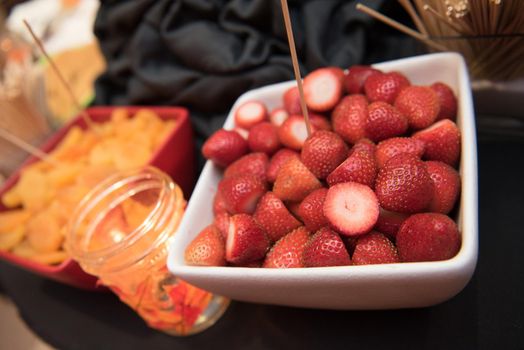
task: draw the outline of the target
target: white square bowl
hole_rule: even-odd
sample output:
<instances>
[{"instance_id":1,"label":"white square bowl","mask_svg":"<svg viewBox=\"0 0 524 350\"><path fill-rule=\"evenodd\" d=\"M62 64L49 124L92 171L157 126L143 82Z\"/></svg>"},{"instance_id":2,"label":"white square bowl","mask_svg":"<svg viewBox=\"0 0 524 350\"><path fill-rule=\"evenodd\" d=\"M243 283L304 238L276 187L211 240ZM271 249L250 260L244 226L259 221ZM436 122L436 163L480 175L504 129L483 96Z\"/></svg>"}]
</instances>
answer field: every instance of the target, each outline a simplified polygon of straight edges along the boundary
<instances>
[{"instance_id":1,"label":"white square bowl","mask_svg":"<svg viewBox=\"0 0 524 350\"><path fill-rule=\"evenodd\" d=\"M424 307L440 303L454 296L464 288L470 279L476 266L478 246L477 210L477 161L474 113L469 79L465 62L460 55L453 53L439 53L419 56L377 64L375 67L384 71L399 71L405 74L413 84L426 85L439 81L446 83L454 90L459 102L457 123L462 132L462 148L460 168L462 179L462 190L457 220L462 236L461 250L454 258L443 261L354 266L284 269L227 267L198 267L186 265L184 261L184 249L202 229L213 221L213 198L223 172L208 160L203 170L188 204L184 217L170 246L168 257L168 269L174 274L195 285L217 294L241 301L300 307L334 309L384 309ZM284 91L296 82L291 81L259 88L245 93L237 100L224 125L225 129L231 129L234 123L233 112L237 106L248 100L255 99L265 102L270 109L281 105L281 97Z\"/></svg>"}]
</instances>

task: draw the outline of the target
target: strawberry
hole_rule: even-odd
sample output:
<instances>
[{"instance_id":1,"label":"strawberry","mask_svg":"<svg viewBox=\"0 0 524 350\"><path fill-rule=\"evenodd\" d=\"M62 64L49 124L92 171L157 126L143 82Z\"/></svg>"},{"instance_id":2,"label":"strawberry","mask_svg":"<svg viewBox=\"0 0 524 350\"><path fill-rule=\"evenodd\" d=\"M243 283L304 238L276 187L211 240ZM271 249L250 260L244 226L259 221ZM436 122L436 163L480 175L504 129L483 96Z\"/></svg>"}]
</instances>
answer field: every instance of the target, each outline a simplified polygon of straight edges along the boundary
<instances>
[{"instance_id":1,"label":"strawberry","mask_svg":"<svg viewBox=\"0 0 524 350\"><path fill-rule=\"evenodd\" d=\"M405 220L409 215L407 214L399 213L388 211L382 208L380 208L379 212L379 216L376 224L375 225L374 229L386 235L390 238L394 240L400 227Z\"/></svg>"},{"instance_id":2,"label":"strawberry","mask_svg":"<svg viewBox=\"0 0 524 350\"><path fill-rule=\"evenodd\" d=\"M237 126L237 127L234 128L233 131L237 132L243 139L247 141L249 133L249 131L243 128Z\"/></svg>"},{"instance_id":3,"label":"strawberry","mask_svg":"<svg viewBox=\"0 0 524 350\"><path fill-rule=\"evenodd\" d=\"M185 261L188 265L205 266L225 266L225 261L224 257L225 253L225 245L223 236L214 225L209 225L200 232L191 242L187 247L184 254Z\"/></svg>"},{"instance_id":4,"label":"strawberry","mask_svg":"<svg viewBox=\"0 0 524 350\"><path fill-rule=\"evenodd\" d=\"M455 122L457 111L457 100L454 93L449 86L441 82L436 82L430 86L433 91L437 94L440 106L440 111L436 119L436 121L444 119L449 119Z\"/></svg>"},{"instance_id":5,"label":"strawberry","mask_svg":"<svg viewBox=\"0 0 524 350\"><path fill-rule=\"evenodd\" d=\"M227 233L229 225L229 221L230 215L226 212L222 212L218 214L216 214L214 219L213 224L219 231L222 235L225 240L227 237Z\"/></svg>"},{"instance_id":6,"label":"strawberry","mask_svg":"<svg viewBox=\"0 0 524 350\"><path fill-rule=\"evenodd\" d=\"M308 114L311 125L316 129L314 130L324 130L331 131L332 129L330 121L327 118L320 114L312 113Z\"/></svg>"},{"instance_id":7,"label":"strawberry","mask_svg":"<svg viewBox=\"0 0 524 350\"><path fill-rule=\"evenodd\" d=\"M277 127L278 127L288 118L289 114L284 108L280 107L273 109L270 114L269 117L270 122Z\"/></svg>"},{"instance_id":8,"label":"strawberry","mask_svg":"<svg viewBox=\"0 0 524 350\"><path fill-rule=\"evenodd\" d=\"M370 232L370 233L358 238L353 254L352 259L354 265L383 264L400 262L397 249L389 239L381 233L374 231Z\"/></svg>"},{"instance_id":9,"label":"strawberry","mask_svg":"<svg viewBox=\"0 0 524 350\"><path fill-rule=\"evenodd\" d=\"M318 188L322 187L322 185L312 172L298 159L291 158L281 167L273 186L273 191L277 197L284 201L288 200L291 201L300 201L306 197L309 193Z\"/></svg>"},{"instance_id":10,"label":"strawberry","mask_svg":"<svg viewBox=\"0 0 524 350\"><path fill-rule=\"evenodd\" d=\"M351 260L343 242L339 235L328 227L324 227L317 231L309 240L305 247L303 254L304 266L309 267L340 266L351 265Z\"/></svg>"},{"instance_id":11,"label":"strawberry","mask_svg":"<svg viewBox=\"0 0 524 350\"><path fill-rule=\"evenodd\" d=\"M278 240L286 234L296 228L302 225L288 210L282 201L272 192L267 192L259 201L253 216L256 222L263 228L264 228L270 240L274 242Z\"/></svg>"},{"instance_id":12,"label":"strawberry","mask_svg":"<svg viewBox=\"0 0 524 350\"><path fill-rule=\"evenodd\" d=\"M305 77L303 82L304 96L305 101L308 108L314 111L321 112L325 112L334 108L342 96L343 89L342 82L339 75L332 69L328 67L323 68L319 68L311 72Z\"/></svg>"},{"instance_id":13,"label":"strawberry","mask_svg":"<svg viewBox=\"0 0 524 350\"><path fill-rule=\"evenodd\" d=\"M367 117L365 123L365 132L368 138L376 142L404 134L408 129L408 121L405 116L398 111L395 107L385 102L377 101L370 104L369 103Z\"/></svg>"},{"instance_id":14,"label":"strawberry","mask_svg":"<svg viewBox=\"0 0 524 350\"><path fill-rule=\"evenodd\" d=\"M383 101L392 104L395 100L402 89L410 85L410 81L402 74L398 72L388 72L390 73L374 74L370 75L366 80L364 84L364 92L370 102Z\"/></svg>"},{"instance_id":15,"label":"strawberry","mask_svg":"<svg viewBox=\"0 0 524 350\"><path fill-rule=\"evenodd\" d=\"M324 179L328 175L347 157L348 151L348 147L339 135L333 132L321 130L314 133L305 141L301 151L301 160L306 167L319 179Z\"/></svg>"},{"instance_id":16,"label":"strawberry","mask_svg":"<svg viewBox=\"0 0 524 350\"><path fill-rule=\"evenodd\" d=\"M226 204L223 197L220 192L221 191L217 191L215 194L213 201L213 211L214 215L217 215L224 212L227 213Z\"/></svg>"},{"instance_id":17,"label":"strawberry","mask_svg":"<svg viewBox=\"0 0 524 350\"><path fill-rule=\"evenodd\" d=\"M349 182L355 182L363 184L373 188L377 172L377 166L374 157L366 150L361 149L353 150L347 159L334 170L329 175L326 180L330 187L338 183Z\"/></svg>"},{"instance_id":18,"label":"strawberry","mask_svg":"<svg viewBox=\"0 0 524 350\"><path fill-rule=\"evenodd\" d=\"M278 129L278 135L281 143L285 146L292 149L296 150L300 150L303 144L308 136L306 124L304 118L300 115L290 115L282 124ZM312 134L315 130L315 126L311 125L312 129Z\"/></svg>"},{"instance_id":19,"label":"strawberry","mask_svg":"<svg viewBox=\"0 0 524 350\"><path fill-rule=\"evenodd\" d=\"M218 186L219 195L222 196L227 211L231 214L245 213L250 214L254 212L258 201L267 190L265 181L254 175L248 174L243 175L238 175L222 179Z\"/></svg>"},{"instance_id":20,"label":"strawberry","mask_svg":"<svg viewBox=\"0 0 524 350\"><path fill-rule=\"evenodd\" d=\"M268 111L264 103L258 101L252 100L246 102L242 104L236 109L234 117L236 127L237 126L249 130L253 126L259 123L268 119Z\"/></svg>"},{"instance_id":21,"label":"strawberry","mask_svg":"<svg viewBox=\"0 0 524 350\"><path fill-rule=\"evenodd\" d=\"M202 153L205 158L213 161L217 165L221 167L225 167L248 152L248 145L246 140L237 132L223 129L220 129L210 136L205 142L202 148Z\"/></svg>"},{"instance_id":22,"label":"strawberry","mask_svg":"<svg viewBox=\"0 0 524 350\"><path fill-rule=\"evenodd\" d=\"M227 167L224 172L224 178L233 177L235 176L249 174L254 175L262 179L262 180L266 180L266 173L269 161L268 156L264 153L260 152L256 152L245 155L240 158Z\"/></svg>"},{"instance_id":23,"label":"strawberry","mask_svg":"<svg viewBox=\"0 0 524 350\"><path fill-rule=\"evenodd\" d=\"M381 73L381 71L366 65L354 65L349 67L347 75L345 76L344 83L345 91L349 94L360 94L364 92L364 83L367 78L372 74Z\"/></svg>"},{"instance_id":24,"label":"strawberry","mask_svg":"<svg viewBox=\"0 0 524 350\"><path fill-rule=\"evenodd\" d=\"M376 161L379 168L381 168L389 159L398 154L403 153L408 153L413 155L421 159L425 149L425 143L417 139L409 137L397 137L381 141L376 147L375 156Z\"/></svg>"},{"instance_id":25,"label":"strawberry","mask_svg":"<svg viewBox=\"0 0 524 350\"><path fill-rule=\"evenodd\" d=\"M269 122L262 122L250 128L248 139L248 144L250 149L254 152L263 152L269 155L271 155L281 148L280 140L278 134L278 128Z\"/></svg>"},{"instance_id":26,"label":"strawberry","mask_svg":"<svg viewBox=\"0 0 524 350\"><path fill-rule=\"evenodd\" d=\"M414 130L419 130L430 126L436 119L440 111L440 105L438 96L434 90L426 86L409 86L401 90L394 102L395 107L404 115L407 117L410 127Z\"/></svg>"},{"instance_id":27,"label":"strawberry","mask_svg":"<svg viewBox=\"0 0 524 350\"><path fill-rule=\"evenodd\" d=\"M325 67L330 70L337 76L341 83L343 88L345 77L345 75L346 75L343 69L339 67L333 66L331 66Z\"/></svg>"},{"instance_id":28,"label":"strawberry","mask_svg":"<svg viewBox=\"0 0 524 350\"><path fill-rule=\"evenodd\" d=\"M444 214L448 214L453 208L460 193L461 183L459 173L452 167L445 163L437 161L427 161L426 163L429 175L433 181L435 193L429 207L430 211Z\"/></svg>"},{"instance_id":29,"label":"strawberry","mask_svg":"<svg viewBox=\"0 0 524 350\"><path fill-rule=\"evenodd\" d=\"M460 248L460 234L456 223L446 215L438 213L419 213L411 216L404 222L400 228L396 238L396 243L401 261L407 262L426 261L434 261L450 259L456 255Z\"/></svg>"},{"instance_id":30,"label":"strawberry","mask_svg":"<svg viewBox=\"0 0 524 350\"><path fill-rule=\"evenodd\" d=\"M264 260L265 259L259 259L261 260L257 260L239 264L230 263L230 266L238 267L253 268L258 268L262 267Z\"/></svg>"},{"instance_id":31,"label":"strawberry","mask_svg":"<svg viewBox=\"0 0 524 350\"><path fill-rule=\"evenodd\" d=\"M238 214L230 217L225 253L225 258L227 262L235 264L244 264L256 261L261 259L265 256L270 244L265 232L263 228L259 226L251 216L246 214Z\"/></svg>"},{"instance_id":32,"label":"strawberry","mask_svg":"<svg viewBox=\"0 0 524 350\"><path fill-rule=\"evenodd\" d=\"M285 109L289 115L302 115L303 113L301 106L300 100L300 96L299 91L297 86L293 86L286 90L283 95L283 105Z\"/></svg>"},{"instance_id":33,"label":"strawberry","mask_svg":"<svg viewBox=\"0 0 524 350\"><path fill-rule=\"evenodd\" d=\"M338 183L329 189L325 199L323 210L325 216L333 228L342 234L349 236L359 235L368 232L375 224L378 218L379 212L379 207L377 197L371 188L365 185L354 182Z\"/></svg>"},{"instance_id":34,"label":"strawberry","mask_svg":"<svg viewBox=\"0 0 524 350\"><path fill-rule=\"evenodd\" d=\"M353 145L351 152L359 151L363 151L368 153L370 156L374 157L376 149L376 145L370 140L366 138L363 138Z\"/></svg>"},{"instance_id":35,"label":"strawberry","mask_svg":"<svg viewBox=\"0 0 524 350\"><path fill-rule=\"evenodd\" d=\"M455 166L460 156L461 138L460 131L455 123L447 119L444 119L423 130L419 131L412 136L413 138L421 140L425 143L425 147L424 158L428 160L441 161L450 165Z\"/></svg>"},{"instance_id":36,"label":"strawberry","mask_svg":"<svg viewBox=\"0 0 524 350\"><path fill-rule=\"evenodd\" d=\"M419 212L426 209L432 199L434 191L433 184L428 172L426 164L415 156L410 154L402 153L393 157L386 162L383 167L379 169L375 185L375 190L381 206L387 210L404 213L412 213Z\"/></svg>"},{"instance_id":37,"label":"strawberry","mask_svg":"<svg viewBox=\"0 0 524 350\"><path fill-rule=\"evenodd\" d=\"M267 179L268 181L273 183L276 179L277 174L280 169L285 162L291 158L295 158L299 159L300 157L299 153L293 150L286 148L284 148L277 151L271 158L268 165L266 173Z\"/></svg>"},{"instance_id":38,"label":"strawberry","mask_svg":"<svg viewBox=\"0 0 524 350\"><path fill-rule=\"evenodd\" d=\"M287 208L294 217L299 218L300 218L299 211L300 204L301 202L290 201L286 201L285 204Z\"/></svg>"},{"instance_id":39,"label":"strawberry","mask_svg":"<svg viewBox=\"0 0 524 350\"><path fill-rule=\"evenodd\" d=\"M279 240L278 240L267 254L262 267L269 268L295 268L304 267L303 262L303 252L306 244L310 237L310 232L302 226L287 234Z\"/></svg>"},{"instance_id":40,"label":"strawberry","mask_svg":"<svg viewBox=\"0 0 524 350\"><path fill-rule=\"evenodd\" d=\"M367 111L368 101L364 95L350 95L344 97L336 106L331 116L334 131L340 135L346 142L353 144L362 138L366 137L365 128L365 122L367 118Z\"/></svg>"},{"instance_id":41,"label":"strawberry","mask_svg":"<svg viewBox=\"0 0 524 350\"><path fill-rule=\"evenodd\" d=\"M306 228L311 232L315 232L322 227L328 225L328 222L324 215L323 210L324 201L327 193L327 188L319 188L306 196L299 205L298 210L298 216L303 222Z\"/></svg>"}]
</instances>

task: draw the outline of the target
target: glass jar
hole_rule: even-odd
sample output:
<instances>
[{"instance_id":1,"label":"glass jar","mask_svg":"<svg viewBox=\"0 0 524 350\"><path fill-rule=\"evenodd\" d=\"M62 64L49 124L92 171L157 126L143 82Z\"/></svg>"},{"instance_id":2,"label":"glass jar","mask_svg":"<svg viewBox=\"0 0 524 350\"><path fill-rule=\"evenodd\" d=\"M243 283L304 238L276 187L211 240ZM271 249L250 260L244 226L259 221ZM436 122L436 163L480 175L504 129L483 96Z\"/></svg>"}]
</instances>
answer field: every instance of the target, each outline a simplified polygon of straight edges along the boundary
<instances>
[{"instance_id":1,"label":"glass jar","mask_svg":"<svg viewBox=\"0 0 524 350\"><path fill-rule=\"evenodd\" d=\"M205 330L216 322L228 307L229 300L193 286L174 276L167 271L166 263L168 243L178 226L184 211L185 203L181 189L164 173L152 166L136 170L121 172L112 176L95 187L80 204L74 212L68 228L66 240L66 249L85 271L98 277L101 283L111 289L125 303L135 310L151 327L173 335L189 335Z\"/></svg>"}]
</instances>

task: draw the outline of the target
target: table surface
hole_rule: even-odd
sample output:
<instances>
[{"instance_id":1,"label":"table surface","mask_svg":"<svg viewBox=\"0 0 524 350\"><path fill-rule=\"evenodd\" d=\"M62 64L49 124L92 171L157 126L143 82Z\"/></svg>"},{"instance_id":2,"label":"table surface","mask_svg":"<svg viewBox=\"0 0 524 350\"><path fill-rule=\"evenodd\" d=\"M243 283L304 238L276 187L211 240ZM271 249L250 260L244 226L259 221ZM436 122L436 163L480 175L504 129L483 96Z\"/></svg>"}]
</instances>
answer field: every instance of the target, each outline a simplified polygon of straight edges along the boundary
<instances>
[{"instance_id":1,"label":"table surface","mask_svg":"<svg viewBox=\"0 0 524 350\"><path fill-rule=\"evenodd\" d=\"M111 294L87 292L46 280L5 263L0 262L0 282L5 292L16 304L24 320L45 341L58 348L65 349L121 348L130 349L182 349L203 348L252 349L279 349L298 348L309 349L339 347L358 349L489 349L524 349L524 240L520 215L523 209L524 189L522 185L524 141L479 141L479 208L480 248L477 269L471 281L461 293L447 302L430 308L377 311L344 311L316 310L233 302L224 316L215 326L200 334L184 338L171 337L147 328L138 316Z\"/></svg>"}]
</instances>

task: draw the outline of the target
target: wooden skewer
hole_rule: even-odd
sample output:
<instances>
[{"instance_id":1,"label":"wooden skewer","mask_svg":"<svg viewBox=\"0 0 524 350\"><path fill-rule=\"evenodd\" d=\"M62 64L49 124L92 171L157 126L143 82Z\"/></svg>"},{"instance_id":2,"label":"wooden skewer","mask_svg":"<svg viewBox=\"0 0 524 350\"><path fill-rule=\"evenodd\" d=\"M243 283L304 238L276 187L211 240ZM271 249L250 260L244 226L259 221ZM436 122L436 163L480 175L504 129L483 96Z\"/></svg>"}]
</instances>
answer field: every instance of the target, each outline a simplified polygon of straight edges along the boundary
<instances>
[{"instance_id":1,"label":"wooden skewer","mask_svg":"<svg viewBox=\"0 0 524 350\"><path fill-rule=\"evenodd\" d=\"M64 77L52 58L48 54L42 42L36 35L32 29L29 23L24 18L23 22L25 26L29 32L34 41L39 48L42 53L46 58L50 64L53 70L66 90L71 100L81 115L88 128L93 129L94 123L88 114L83 108L80 104L73 91L71 87Z\"/></svg>"},{"instance_id":2,"label":"wooden skewer","mask_svg":"<svg viewBox=\"0 0 524 350\"><path fill-rule=\"evenodd\" d=\"M0 137L36 157L43 161L47 162L54 165L59 165L59 163L44 152L37 148L14 135L2 128L0 128Z\"/></svg>"},{"instance_id":3,"label":"wooden skewer","mask_svg":"<svg viewBox=\"0 0 524 350\"><path fill-rule=\"evenodd\" d=\"M417 13L411 2L408 0L398 0L398 1L404 8L408 13L412 19L414 23L417 28L422 34L427 36L428 34L427 30L423 22Z\"/></svg>"},{"instance_id":4,"label":"wooden skewer","mask_svg":"<svg viewBox=\"0 0 524 350\"><path fill-rule=\"evenodd\" d=\"M288 0L281 0L281 5L287 34L295 77L299 91L301 108L305 121L307 132L308 137L311 136L311 126L308 112L304 97L303 87L302 82L296 51L292 29L287 1Z\"/></svg>"},{"instance_id":5,"label":"wooden skewer","mask_svg":"<svg viewBox=\"0 0 524 350\"><path fill-rule=\"evenodd\" d=\"M433 41L426 36L386 16L360 3L357 3L356 7L359 11L363 12L376 19L406 34L420 41L436 50L443 51L449 51L446 47Z\"/></svg>"}]
</instances>

